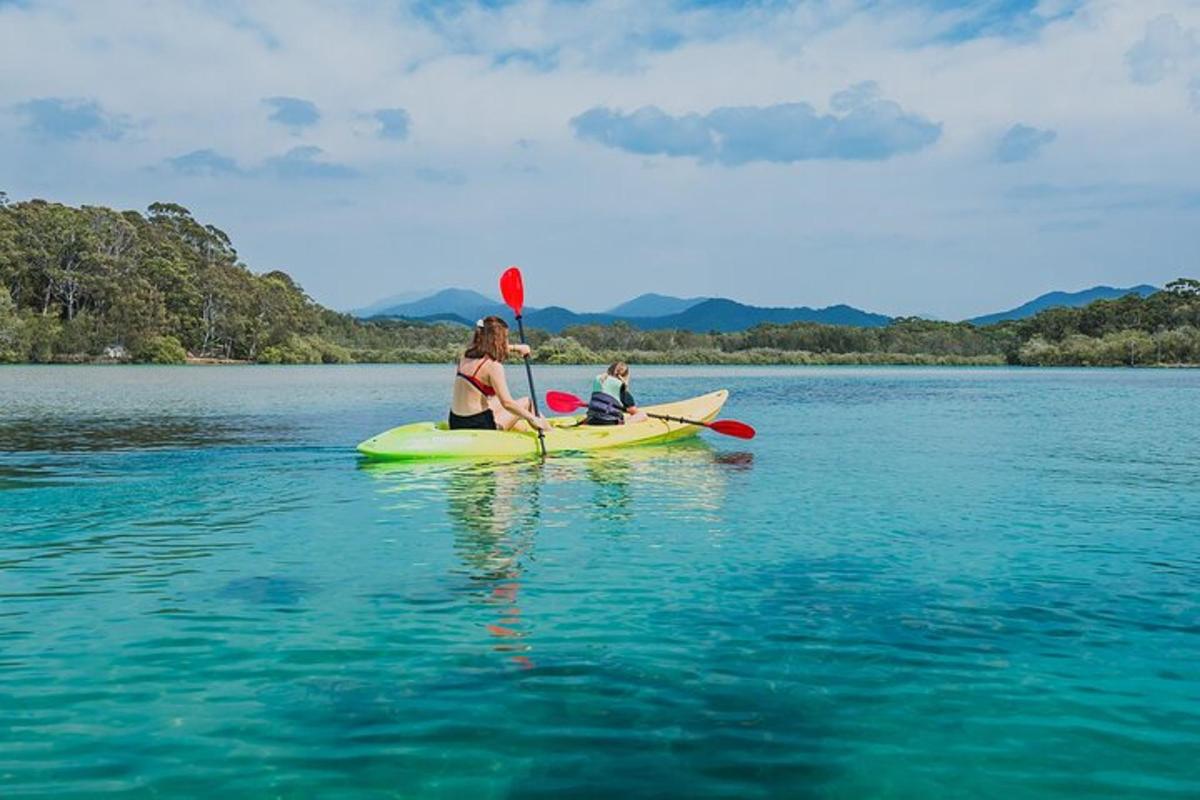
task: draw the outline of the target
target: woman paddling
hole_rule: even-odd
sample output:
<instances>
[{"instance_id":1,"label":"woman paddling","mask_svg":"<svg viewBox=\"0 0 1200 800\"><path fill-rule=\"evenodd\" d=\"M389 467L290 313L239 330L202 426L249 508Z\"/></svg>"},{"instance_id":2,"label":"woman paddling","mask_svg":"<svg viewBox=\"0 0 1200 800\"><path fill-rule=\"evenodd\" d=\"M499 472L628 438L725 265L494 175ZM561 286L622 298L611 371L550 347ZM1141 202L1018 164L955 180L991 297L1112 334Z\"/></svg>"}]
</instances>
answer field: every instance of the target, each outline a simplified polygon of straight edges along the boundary
<instances>
[{"instance_id":1,"label":"woman paddling","mask_svg":"<svg viewBox=\"0 0 1200 800\"><path fill-rule=\"evenodd\" d=\"M529 397L514 399L508 390L503 363L510 351L527 356L531 352L527 344L510 345L508 341L508 324L498 316L487 316L477 323L471 344L459 360L448 421L449 429L510 430L522 420L541 430L549 430L549 423L542 417L534 415Z\"/></svg>"}]
</instances>

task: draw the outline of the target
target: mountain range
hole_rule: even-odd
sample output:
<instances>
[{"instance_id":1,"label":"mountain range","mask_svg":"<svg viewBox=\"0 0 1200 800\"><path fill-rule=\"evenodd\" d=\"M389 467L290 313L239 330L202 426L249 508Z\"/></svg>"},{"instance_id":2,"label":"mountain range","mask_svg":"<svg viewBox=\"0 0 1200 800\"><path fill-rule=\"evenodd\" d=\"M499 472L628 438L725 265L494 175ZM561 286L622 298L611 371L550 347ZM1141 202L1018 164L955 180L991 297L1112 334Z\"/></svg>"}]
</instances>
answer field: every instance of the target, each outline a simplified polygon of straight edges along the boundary
<instances>
[{"instance_id":1,"label":"mountain range","mask_svg":"<svg viewBox=\"0 0 1200 800\"><path fill-rule=\"evenodd\" d=\"M620 321L644 330L739 331L764 323L810 322L861 327L886 326L893 318L841 304L817 309L806 307L763 307L748 305L724 298L683 298L651 293L641 295L603 312L579 313L557 306L524 308L525 326L557 333L570 326L588 324L609 324ZM425 296L399 295L350 312L362 318L382 317L434 321L451 321L470 326L478 319L492 314L509 318L511 311L500 301L470 290L450 288ZM1053 292L1042 295L1015 308L966 320L977 325L988 325L1007 320L1023 319L1053 306L1082 306L1099 299L1113 299L1129 294L1148 295L1158 290L1153 286L1141 285L1128 288L1100 286L1077 292Z\"/></svg>"}]
</instances>

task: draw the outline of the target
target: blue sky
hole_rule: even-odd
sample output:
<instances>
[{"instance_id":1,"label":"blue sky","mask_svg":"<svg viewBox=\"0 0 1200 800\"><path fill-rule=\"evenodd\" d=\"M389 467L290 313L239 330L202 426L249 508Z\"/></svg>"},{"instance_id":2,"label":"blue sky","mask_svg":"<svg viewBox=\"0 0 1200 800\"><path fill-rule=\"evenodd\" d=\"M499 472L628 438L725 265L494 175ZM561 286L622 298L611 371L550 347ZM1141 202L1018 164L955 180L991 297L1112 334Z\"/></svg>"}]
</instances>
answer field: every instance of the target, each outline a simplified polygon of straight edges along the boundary
<instances>
[{"instance_id":1,"label":"blue sky","mask_svg":"<svg viewBox=\"0 0 1200 800\"><path fill-rule=\"evenodd\" d=\"M504 265L523 266L530 302L599 310L643 291L724 296L767 305L848 303L878 312L959 318L1015 304L1046 290L1165 281L1200 269L1200 5L1193 0L490 0L342 3L331 0L86 3L61 0L0 0L0 188L15 199L32 197L142 209L157 200L179 202L231 234L244 260L255 270L286 269L323 303L344 309L407 290L461 286L491 292Z\"/></svg>"}]
</instances>

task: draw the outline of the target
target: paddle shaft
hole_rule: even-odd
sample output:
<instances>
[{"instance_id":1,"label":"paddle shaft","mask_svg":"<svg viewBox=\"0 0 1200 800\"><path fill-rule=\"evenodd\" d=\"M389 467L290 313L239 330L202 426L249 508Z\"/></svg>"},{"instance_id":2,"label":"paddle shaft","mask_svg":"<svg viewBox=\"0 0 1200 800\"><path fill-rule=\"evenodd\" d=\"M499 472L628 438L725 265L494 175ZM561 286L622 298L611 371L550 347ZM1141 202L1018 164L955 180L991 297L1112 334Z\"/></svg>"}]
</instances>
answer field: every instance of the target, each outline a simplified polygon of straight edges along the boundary
<instances>
[{"instance_id":1,"label":"paddle shaft","mask_svg":"<svg viewBox=\"0 0 1200 800\"><path fill-rule=\"evenodd\" d=\"M711 423L697 420L693 420L666 415L656 414L643 411L648 417L661 420L706 427L711 427Z\"/></svg>"},{"instance_id":2,"label":"paddle shaft","mask_svg":"<svg viewBox=\"0 0 1200 800\"><path fill-rule=\"evenodd\" d=\"M535 416L540 416L536 392L534 388L531 365L529 356L526 353L523 358L530 390L530 397L533 410ZM516 314L515 317L517 322L520 341L522 345L526 344L522 314ZM538 435L540 449L543 456L547 455L543 429L534 427Z\"/></svg>"}]
</instances>

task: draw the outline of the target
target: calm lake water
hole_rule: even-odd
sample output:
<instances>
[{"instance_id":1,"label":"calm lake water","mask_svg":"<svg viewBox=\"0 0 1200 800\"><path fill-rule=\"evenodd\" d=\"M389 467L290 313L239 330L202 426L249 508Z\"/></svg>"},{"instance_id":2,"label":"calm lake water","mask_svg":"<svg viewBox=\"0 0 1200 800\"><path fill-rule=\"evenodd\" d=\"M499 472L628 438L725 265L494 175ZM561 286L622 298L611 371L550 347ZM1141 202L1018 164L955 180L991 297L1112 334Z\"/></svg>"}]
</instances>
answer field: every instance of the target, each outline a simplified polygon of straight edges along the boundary
<instances>
[{"instance_id":1,"label":"calm lake water","mask_svg":"<svg viewBox=\"0 0 1200 800\"><path fill-rule=\"evenodd\" d=\"M362 466L352 445L393 424L444 415L451 367L0 368L0 794L4 797L650 797L1200 797L1200 371L635 368L634 393L645 403L730 388L726 415L758 426L756 441L722 439L507 465ZM540 368L539 386L585 393L593 369Z\"/></svg>"}]
</instances>

